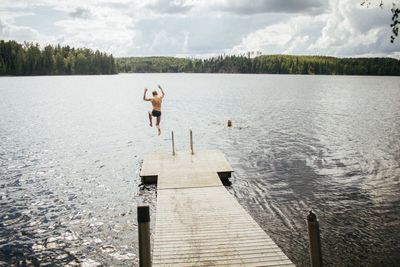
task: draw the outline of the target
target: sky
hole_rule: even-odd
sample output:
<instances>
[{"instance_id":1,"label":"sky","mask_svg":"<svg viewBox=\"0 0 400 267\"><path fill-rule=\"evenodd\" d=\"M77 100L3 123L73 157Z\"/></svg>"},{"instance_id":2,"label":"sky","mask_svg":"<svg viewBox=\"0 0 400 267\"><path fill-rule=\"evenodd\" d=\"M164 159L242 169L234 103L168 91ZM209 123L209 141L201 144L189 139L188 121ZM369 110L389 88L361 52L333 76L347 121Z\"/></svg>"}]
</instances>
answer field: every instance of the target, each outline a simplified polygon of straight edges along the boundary
<instances>
[{"instance_id":1,"label":"sky","mask_svg":"<svg viewBox=\"0 0 400 267\"><path fill-rule=\"evenodd\" d=\"M110 53L117 57L128 56L151 56L208 57L223 54L242 54L248 52L260 52L264 54L321 55L345 57L386 56L400 58L400 37L390 44L391 27L390 29L392 0L384 0L384 7L380 8L377 0L373 0L368 8L360 5L362 0L200 0L41 0L0 0L0 39L9 40L36 42L43 46L49 44L57 44L96 49Z\"/></svg>"}]
</instances>

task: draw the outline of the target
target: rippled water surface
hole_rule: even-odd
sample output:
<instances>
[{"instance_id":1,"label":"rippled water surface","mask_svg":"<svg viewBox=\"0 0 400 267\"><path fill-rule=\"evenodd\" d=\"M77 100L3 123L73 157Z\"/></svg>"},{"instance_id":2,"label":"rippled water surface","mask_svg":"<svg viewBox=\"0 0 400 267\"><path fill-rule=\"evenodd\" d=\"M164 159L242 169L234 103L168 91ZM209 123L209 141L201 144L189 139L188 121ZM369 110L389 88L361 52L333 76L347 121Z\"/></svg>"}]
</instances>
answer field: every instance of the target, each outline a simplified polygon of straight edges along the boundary
<instances>
[{"instance_id":1,"label":"rippled water surface","mask_svg":"<svg viewBox=\"0 0 400 267\"><path fill-rule=\"evenodd\" d=\"M170 129L175 129L177 150L188 150L188 128L193 127L195 148L214 148L222 150L235 170L229 190L297 266L309 265L306 220L307 210L314 209L320 219L323 256L326 265L349 266L395 266L400 260L400 81L398 77L247 75L181 74L126 74L110 76L36 77L0 77L0 265L47 265L118 266L137 265L137 242L136 203L147 202L151 204L153 223L155 208L155 187L140 188L138 173L144 153L170 150ZM165 87L166 95L163 108L162 135L158 137L155 129L148 126L146 111L150 108L142 99L144 86L153 90L158 82ZM225 127L227 119L232 119L234 127L229 129Z\"/></svg>"}]
</instances>

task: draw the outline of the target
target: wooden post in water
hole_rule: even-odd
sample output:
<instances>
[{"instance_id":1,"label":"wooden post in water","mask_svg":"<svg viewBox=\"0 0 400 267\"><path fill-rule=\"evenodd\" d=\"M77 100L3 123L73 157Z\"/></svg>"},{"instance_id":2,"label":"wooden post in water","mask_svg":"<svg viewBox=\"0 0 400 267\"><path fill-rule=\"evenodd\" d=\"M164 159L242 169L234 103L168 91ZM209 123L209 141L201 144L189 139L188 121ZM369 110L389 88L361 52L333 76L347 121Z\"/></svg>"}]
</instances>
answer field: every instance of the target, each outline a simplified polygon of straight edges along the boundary
<instances>
[{"instance_id":1,"label":"wooden post in water","mask_svg":"<svg viewBox=\"0 0 400 267\"><path fill-rule=\"evenodd\" d=\"M310 211L307 217L308 231L309 235L310 249L310 254L311 266L314 267L321 267L322 265L322 259L321 248L320 239L319 224L317 218L317 216L311 211Z\"/></svg>"},{"instance_id":2,"label":"wooden post in water","mask_svg":"<svg viewBox=\"0 0 400 267\"><path fill-rule=\"evenodd\" d=\"M139 242L139 266L142 267L151 267L151 256L150 233L150 219L149 208L148 204L143 206L138 206L137 209L138 230Z\"/></svg>"},{"instance_id":3,"label":"wooden post in water","mask_svg":"<svg viewBox=\"0 0 400 267\"><path fill-rule=\"evenodd\" d=\"M172 155L175 156L175 152L174 141L174 133L172 129Z\"/></svg>"},{"instance_id":4,"label":"wooden post in water","mask_svg":"<svg viewBox=\"0 0 400 267\"><path fill-rule=\"evenodd\" d=\"M192 130L190 127L190 142L191 154L193 155L194 154L193 145L193 137Z\"/></svg>"}]
</instances>

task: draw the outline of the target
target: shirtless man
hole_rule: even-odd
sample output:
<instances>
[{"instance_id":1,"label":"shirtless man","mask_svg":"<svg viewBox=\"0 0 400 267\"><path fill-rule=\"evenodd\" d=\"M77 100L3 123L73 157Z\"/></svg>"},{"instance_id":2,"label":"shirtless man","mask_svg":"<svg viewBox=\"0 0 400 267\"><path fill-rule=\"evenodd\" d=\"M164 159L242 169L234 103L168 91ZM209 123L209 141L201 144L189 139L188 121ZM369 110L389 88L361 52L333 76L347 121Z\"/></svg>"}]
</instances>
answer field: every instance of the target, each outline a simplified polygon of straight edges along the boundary
<instances>
[{"instance_id":1,"label":"shirtless man","mask_svg":"<svg viewBox=\"0 0 400 267\"><path fill-rule=\"evenodd\" d=\"M160 127L161 115L161 106L164 95L165 95L163 90L159 84L158 87L161 91L162 94L159 98L157 91L153 91L152 94L153 94L153 98L148 98L147 99L146 94L148 90L147 88L144 89L144 93L143 100L146 101L151 101L153 109L151 112L148 112L149 121L150 123L150 127L152 127L152 116L156 117L156 126L158 130L158 135L162 134L161 133Z\"/></svg>"}]
</instances>

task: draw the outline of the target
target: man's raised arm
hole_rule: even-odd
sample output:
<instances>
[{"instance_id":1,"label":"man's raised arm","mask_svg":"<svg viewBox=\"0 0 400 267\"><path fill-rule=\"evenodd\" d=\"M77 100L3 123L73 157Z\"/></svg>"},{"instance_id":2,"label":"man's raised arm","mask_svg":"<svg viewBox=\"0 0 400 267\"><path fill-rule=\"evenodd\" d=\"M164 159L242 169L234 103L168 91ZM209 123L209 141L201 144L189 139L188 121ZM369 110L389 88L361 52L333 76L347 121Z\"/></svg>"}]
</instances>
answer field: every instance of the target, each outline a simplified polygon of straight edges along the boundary
<instances>
[{"instance_id":1,"label":"man's raised arm","mask_svg":"<svg viewBox=\"0 0 400 267\"><path fill-rule=\"evenodd\" d=\"M144 89L144 93L143 100L146 101L150 101L151 99L146 98L146 94L148 90L147 88Z\"/></svg>"},{"instance_id":2,"label":"man's raised arm","mask_svg":"<svg viewBox=\"0 0 400 267\"><path fill-rule=\"evenodd\" d=\"M163 98L165 94L161 86L159 84L158 87L161 91L162 95L161 98Z\"/></svg>"}]
</instances>

